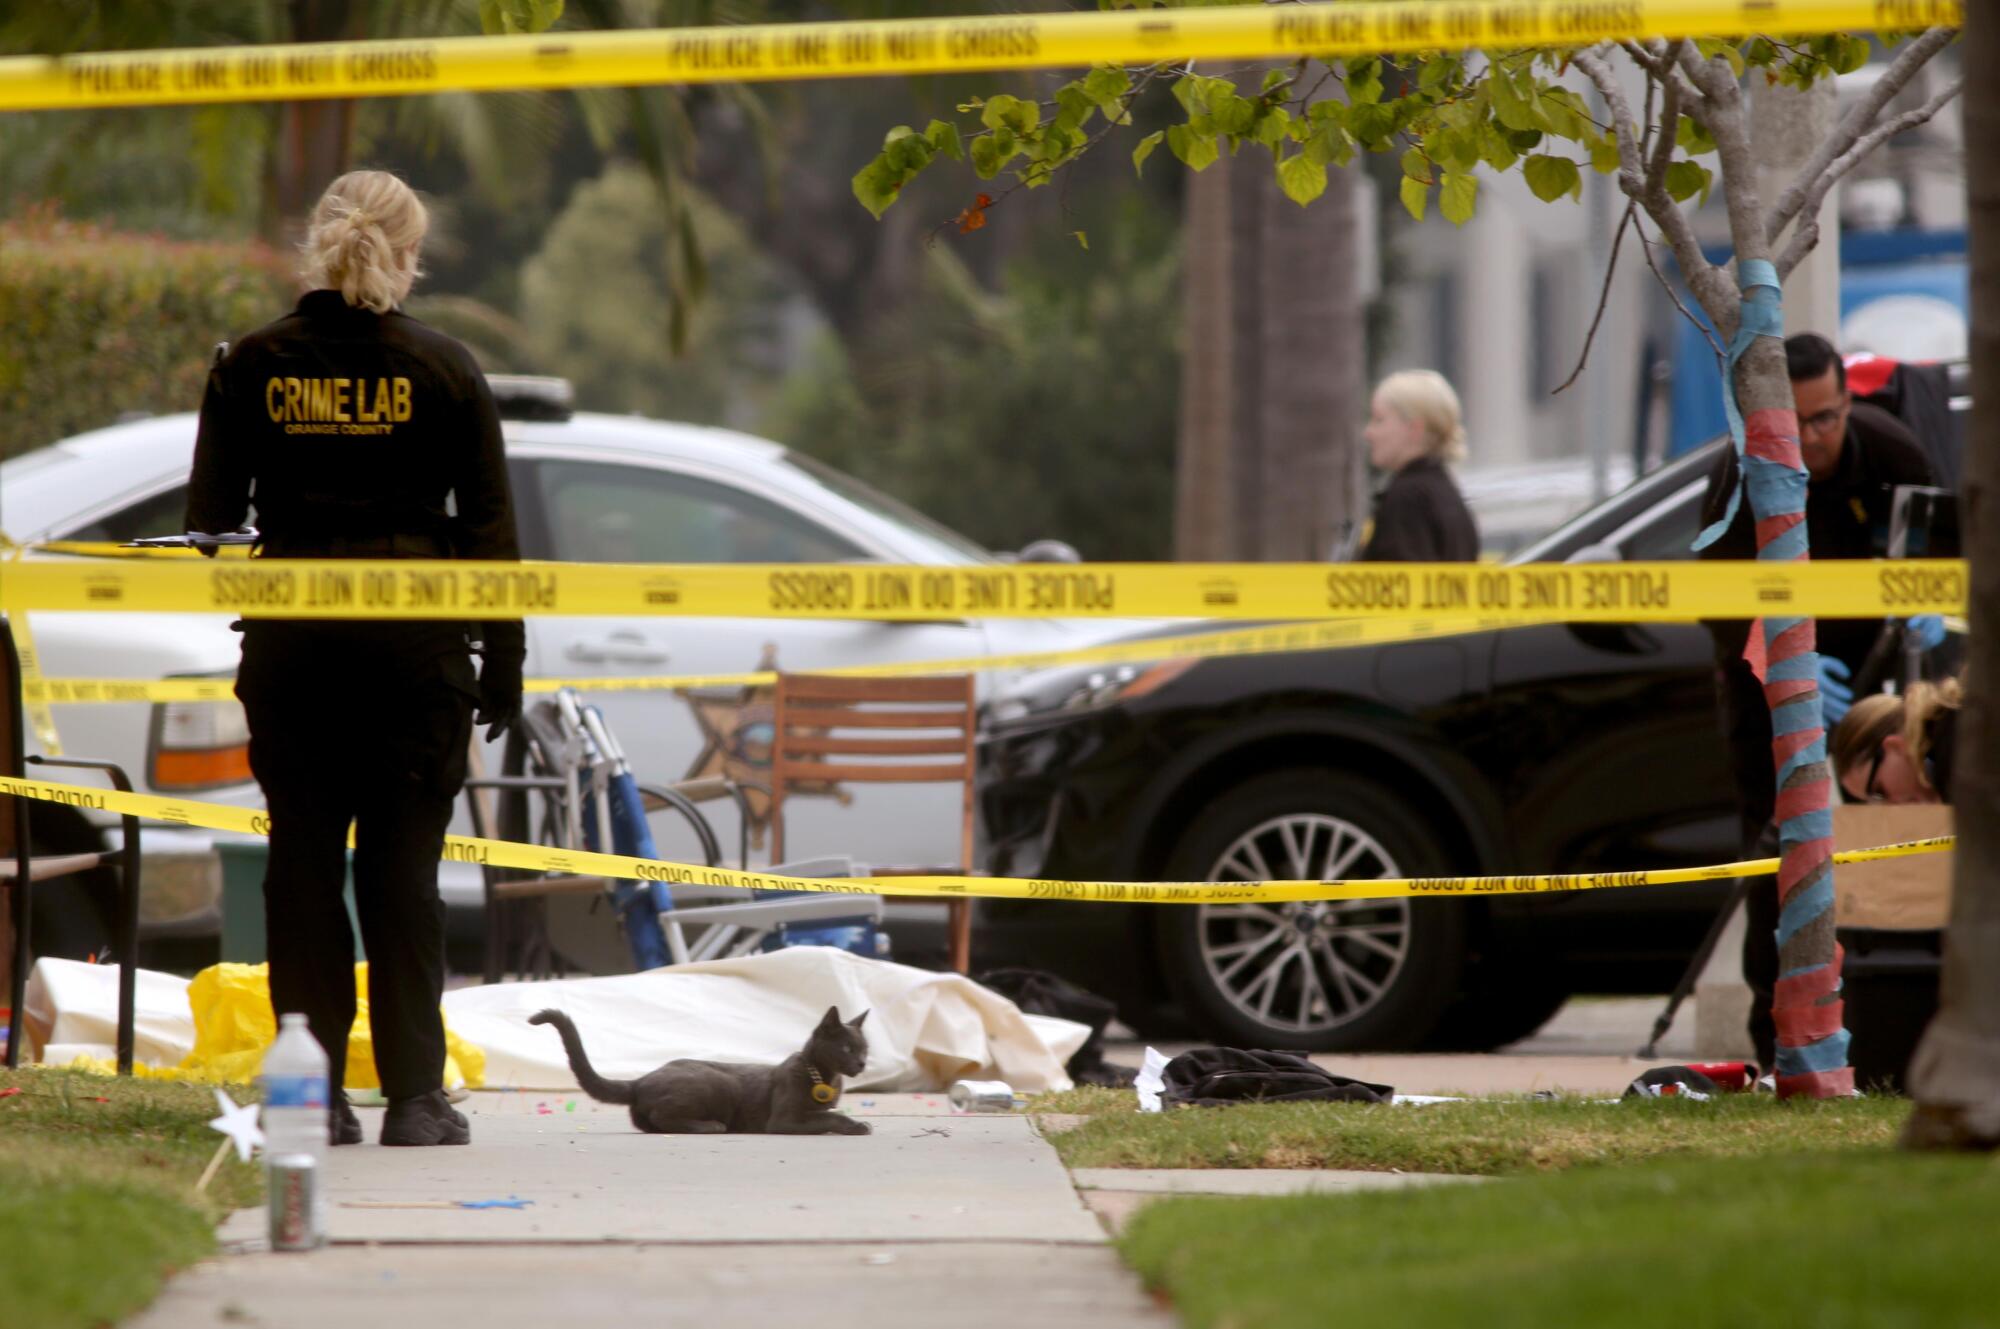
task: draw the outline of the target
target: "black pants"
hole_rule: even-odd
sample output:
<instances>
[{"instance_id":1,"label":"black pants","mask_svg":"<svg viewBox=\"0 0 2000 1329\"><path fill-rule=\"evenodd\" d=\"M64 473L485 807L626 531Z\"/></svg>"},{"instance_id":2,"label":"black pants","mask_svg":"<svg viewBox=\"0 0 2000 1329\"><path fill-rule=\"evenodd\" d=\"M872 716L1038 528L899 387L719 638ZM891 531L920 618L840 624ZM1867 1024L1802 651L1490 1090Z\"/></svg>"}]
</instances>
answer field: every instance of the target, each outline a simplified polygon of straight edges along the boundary
<instances>
[{"instance_id":1,"label":"black pants","mask_svg":"<svg viewBox=\"0 0 2000 1329\"><path fill-rule=\"evenodd\" d=\"M352 933L342 897L347 833L353 827L355 906L369 967L369 1005L375 1061L385 1096L396 1100L441 1088L446 1050L440 1004L444 977L443 908L437 889L438 862L454 799L464 783L471 719L470 663L460 657L391 661L342 653L337 636L315 643L309 634L260 641L255 625L245 645L244 680L263 680L243 698L251 732L250 759L271 816L271 853L263 887L273 1012L302 1012L328 1055L334 1088L344 1084L348 1035L356 1013ZM292 686L273 686L284 677L289 656Z\"/></svg>"},{"instance_id":2,"label":"black pants","mask_svg":"<svg viewBox=\"0 0 2000 1329\"><path fill-rule=\"evenodd\" d=\"M1772 1009L1780 959L1776 937L1780 910L1776 875L1751 878L1745 897L1746 930L1743 939L1742 964L1745 981L1751 992L1751 1006L1747 1024L1758 1065L1767 1071L1775 1065L1775 1025ZM1777 856L1779 835L1774 823L1766 822L1758 826L1745 826L1744 857L1749 858Z\"/></svg>"}]
</instances>

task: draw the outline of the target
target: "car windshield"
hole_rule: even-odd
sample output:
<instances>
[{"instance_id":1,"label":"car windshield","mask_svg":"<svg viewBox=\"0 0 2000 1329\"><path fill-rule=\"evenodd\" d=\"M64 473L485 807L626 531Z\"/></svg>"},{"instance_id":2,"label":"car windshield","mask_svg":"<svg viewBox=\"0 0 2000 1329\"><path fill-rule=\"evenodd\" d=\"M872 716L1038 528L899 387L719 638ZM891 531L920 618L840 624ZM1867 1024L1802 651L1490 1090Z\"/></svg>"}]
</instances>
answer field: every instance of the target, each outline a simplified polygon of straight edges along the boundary
<instances>
[{"instance_id":1,"label":"car windshield","mask_svg":"<svg viewBox=\"0 0 2000 1329\"><path fill-rule=\"evenodd\" d=\"M1712 442L1670 460L1634 480L1628 487L1593 505L1506 559L1509 564L1562 561L1578 548L1598 538L1652 504L1679 491L1691 479L1705 475L1714 467L1719 444Z\"/></svg>"},{"instance_id":2,"label":"car windshield","mask_svg":"<svg viewBox=\"0 0 2000 1329\"><path fill-rule=\"evenodd\" d=\"M939 563L994 563L998 561L990 551L911 507L810 456L787 449L783 462L802 472L843 499L904 530L925 544L940 549Z\"/></svg>"}]
</instances>

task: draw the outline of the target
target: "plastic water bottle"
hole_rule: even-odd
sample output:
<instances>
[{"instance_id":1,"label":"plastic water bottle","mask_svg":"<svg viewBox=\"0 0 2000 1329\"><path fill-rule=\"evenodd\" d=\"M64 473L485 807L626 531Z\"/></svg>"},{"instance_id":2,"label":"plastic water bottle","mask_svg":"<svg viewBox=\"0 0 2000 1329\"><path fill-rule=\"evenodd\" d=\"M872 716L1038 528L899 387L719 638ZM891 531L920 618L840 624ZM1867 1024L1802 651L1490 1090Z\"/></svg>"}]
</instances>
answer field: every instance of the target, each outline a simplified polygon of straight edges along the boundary
<instances>
[{"instance_id":1,"label":"plastic water bottle","mask_svg":"<svg viewBox=\"0 0 2000 1329\"><path fill-rule=\"evenodd\" d=\"M279 1035L266 1053L261 1067L268 1207L274 1249L310 1249L324 1243L325 1202L320 1177L329 1143L329 1065L326 1053L309 1031L304 1014L286 1013L281 1018Z\"/></svg>"}]
</instances>

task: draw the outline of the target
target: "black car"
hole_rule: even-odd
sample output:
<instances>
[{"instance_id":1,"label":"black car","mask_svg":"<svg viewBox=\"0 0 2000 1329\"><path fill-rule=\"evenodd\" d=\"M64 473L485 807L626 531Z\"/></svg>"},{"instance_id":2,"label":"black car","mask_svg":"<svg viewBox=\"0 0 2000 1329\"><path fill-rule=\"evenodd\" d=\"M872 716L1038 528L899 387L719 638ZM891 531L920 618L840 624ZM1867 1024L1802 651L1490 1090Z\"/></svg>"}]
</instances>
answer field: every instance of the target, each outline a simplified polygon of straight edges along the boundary
<instances>
[{"instance_id":1,"label":"black car","mask_svg":"<svg viewBox=\"0 0 2000 1329\"><path fill-rule=\"evenodd\" d=\"M1699 624L1574 624L1533 626L1365 647L1057 672L992 719L978 753L986 865L993 874L1071 880L1237 880L1632 871L1732 861L1740 848L1732 780L1718 730L1711 639ZM1494 1047L1533 1032L1574 992L1663 992L1672 987L1727 895L1727 881L1697 884L1442 900L1159 906L980 900L977 930L980 964L1039 964L1116 999L1127 1022L1148 1031L1176 1012L1206 1035L1244 1047ZM1519 562L1686 560L1721 440L1668 463L1519 554Z\"/></svg>"}]
</instances>

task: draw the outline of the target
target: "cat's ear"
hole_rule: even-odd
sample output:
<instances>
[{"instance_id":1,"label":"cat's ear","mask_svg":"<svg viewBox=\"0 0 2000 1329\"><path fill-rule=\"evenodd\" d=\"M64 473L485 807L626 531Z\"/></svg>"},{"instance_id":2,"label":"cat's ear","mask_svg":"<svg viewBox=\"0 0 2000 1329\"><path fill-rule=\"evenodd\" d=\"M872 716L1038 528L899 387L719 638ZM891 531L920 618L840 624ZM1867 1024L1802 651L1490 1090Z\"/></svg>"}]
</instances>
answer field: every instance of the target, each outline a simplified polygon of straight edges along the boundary
<instances>
[{"instance_id":1,"label":"cat's ear","mask_svg":"<svg viewBox=\"0 0 2000 1329\"><path fill-rule=\"evenodd\" d=\"M869 1010L864 1010L863 1012L848 1023L851 1028L859 1030L869 1014Z\"/></svg>"},{"instance_id":2,"label":"cat's ear","mask_svg":"<svg viewBox=\"0 0 2000 1329\"><path fill-rule=\"evenodd\" d=\"M820 1023L820 1029L831 1030L838 1027L841 1023L837 1005L830 1005Z\"/></svg>"}]
</instances>

